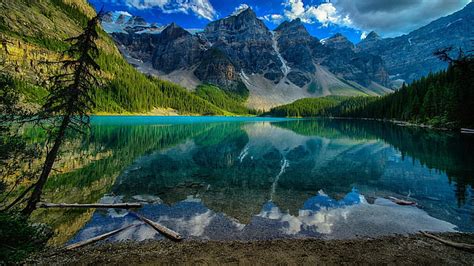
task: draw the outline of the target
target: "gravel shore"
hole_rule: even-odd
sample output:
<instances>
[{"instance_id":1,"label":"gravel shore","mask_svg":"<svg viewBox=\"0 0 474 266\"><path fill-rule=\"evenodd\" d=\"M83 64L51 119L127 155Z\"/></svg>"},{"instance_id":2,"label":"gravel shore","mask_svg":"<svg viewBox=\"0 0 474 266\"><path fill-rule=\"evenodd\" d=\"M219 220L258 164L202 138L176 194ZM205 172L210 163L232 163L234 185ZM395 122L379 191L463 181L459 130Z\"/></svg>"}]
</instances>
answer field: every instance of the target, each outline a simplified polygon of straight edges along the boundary
<instances>
[{"instance_id":1,"label":"gravel shore","mask_svg":"<svg viewBox=\"0 0 474 266\"><path fill-rule=\"evenodd\" d=\"M24 263L31 264L110 264L114 265L159 264L352 264L367 263L376 264L461 264L474 265L474 253L450 247L422 235L412 235L410 236L390 236L374 239L330 240L302 239L242 242L234 241L227 242L209 241L185 241L178 243L166 240L162 241L130 242L97 244L72 251L65 251L50 249L41 253L36 254ZM460 234L451 233L437 235L443 238L453 241L474 244L474 234Z\"/></svg>"}]
</instances>

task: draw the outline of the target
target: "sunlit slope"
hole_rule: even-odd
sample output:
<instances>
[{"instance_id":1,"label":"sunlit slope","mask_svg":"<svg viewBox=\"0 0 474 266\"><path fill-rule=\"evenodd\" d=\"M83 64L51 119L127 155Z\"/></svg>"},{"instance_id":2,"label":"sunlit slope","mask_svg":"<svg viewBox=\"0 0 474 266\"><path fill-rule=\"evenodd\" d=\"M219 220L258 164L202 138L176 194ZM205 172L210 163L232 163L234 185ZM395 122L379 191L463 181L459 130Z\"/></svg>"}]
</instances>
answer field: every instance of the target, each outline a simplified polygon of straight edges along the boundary
<instances>
[{"instance_id":1,"label":"sunlit slope","mask_svg":"<svg viewBox=\"0 0 474 266\"><path fill-rule=\"evenodd\" d=\"M54 65L43 63L47 61L54 61L60 58L61 52L68 47L65 39L79 34L88 19L95 15L93 8L84 0L52 0L48 1L34 0L0 1L0 33L2 37L2 48L0 52L0 57L6 64L6 70L19 79L26 80L30 83L42 85L43 81L56 70ZM100 75L103 79L104 88L95 91L95 97L97 105L96 112L120 113L143 113L150 112L157 108L170 108L185 114L224 114L228 113L191 93L179 86L172 83L150 78L138 72L124 60L113 42L105 32L100 31L100 38L98 42L101 52L100 56L97 60L102 69ZM38 87L36 93L44 95L44 89ZM19 91L27 90L20 86Z\"/></svg>"}]
</instances>

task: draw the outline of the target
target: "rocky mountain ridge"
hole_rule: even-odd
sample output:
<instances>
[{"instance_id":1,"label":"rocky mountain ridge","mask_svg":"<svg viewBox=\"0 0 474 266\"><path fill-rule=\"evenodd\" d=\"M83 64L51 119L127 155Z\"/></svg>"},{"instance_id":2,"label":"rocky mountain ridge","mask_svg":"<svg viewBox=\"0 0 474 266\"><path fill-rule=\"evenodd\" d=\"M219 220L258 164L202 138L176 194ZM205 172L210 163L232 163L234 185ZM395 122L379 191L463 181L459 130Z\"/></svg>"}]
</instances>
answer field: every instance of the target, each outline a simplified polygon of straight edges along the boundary
<instances>
[{"instance_id":1,"label":"rocky mountain ridge","mask_svg":"<svg viewBox=\"0 0 474 266\"><path fill-rule=\"evenodd\" d=\"M167 26L158 34L128 31L111 33L123 52L128 58L138 59L133 61L139 67L159 76L184 85L196 85L202 83L212 83L225 90L249 95L248 103L249 107L265 109L301 98L331 95L379 95L390 92L387 73L380 57L339 46L333 47L323 44L316 38L309 34L300 20L282 23L275 31L271 31L256 15L251 8L228 17L212 22L201 32L193 34L173 23Z\"/></svg>"},{"instance_id":2,"label":"rocky mountain ridge","mask_svg":"<svg viewBox=\"0 0 474 266\"><path fill-rule=\"evenodd\" d=\"M258 18L252 9L246 9L222 19L209 23L203 31L186 30L173 23L150 34L149 29L153 27L149 23L144 31L141 25L130 27L124 31L110 32L129 61L143 71L180 84L192 90L199 84L210 83L218 86L222 89L250 96L246 104L252 108L267 109L274 106L288 103L301 98L334 95L352 96L361 95L382 95L391 92L404 82L410 82L431 72L443 69L447 66L433 55L434 50L448 46L459 47L467 50L474 32L474 28L468 26L474 24L474 5L472 2L462 10L451 15L437 20L407 35L384 39L374 32L369 33L367 37L356 46L341 34L337 34L327 39L320 40L310 34L299 19L284 22L272 31ZM143 21L139 19L129 19L129 21Z\"/></svg>"},{"instance_id":3,"label":"rocky mountain ridge","mask_svg":"<svg viewBox=\"0 0 474 266\"><path fill-rule=\"evenodd\" d=\"M374 54L382 57L392 80L404 81L409 83L424 76L432 72L436 72L446 68L447 64L437 59L433 54L438 49L449 47L454 47L452 56L457 56L459 49L466 51L471 49L474 38L474 2L472 2L463 9L448 16L436 20L423 27L408 34L393 38L381 38L377 33L372 32L363 40L357 46L357 50Z\"/></svg>"}]
</instances>

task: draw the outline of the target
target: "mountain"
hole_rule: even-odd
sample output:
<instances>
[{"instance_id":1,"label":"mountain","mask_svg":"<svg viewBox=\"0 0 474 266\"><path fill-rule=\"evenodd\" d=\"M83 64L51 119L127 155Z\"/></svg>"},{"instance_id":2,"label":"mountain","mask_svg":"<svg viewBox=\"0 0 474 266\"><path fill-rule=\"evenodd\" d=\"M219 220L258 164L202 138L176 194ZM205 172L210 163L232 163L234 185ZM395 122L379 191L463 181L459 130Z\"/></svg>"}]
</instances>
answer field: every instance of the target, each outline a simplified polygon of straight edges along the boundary
<instances>
[{"instance_id":1,"label":"mountain","mask_svg":"<svg viewBox=\"0 0 474 266\"><path fill-rule=\"evenodd\" d=\"M47 93L47 89L43 87L43 82L56 70L54 65L41 63L45 61L56 61L61 58L61 52L68 48L69 44L63 40L79 35L89 19L97 14L86 0L54 0L42 1L16 0L14 1L0 1L0 59L2 72L7 72L17 80L17 90L23 94L24 101L34 108L39 106ZM100 77L105 86L99 90L94 91L93 96L97 105L94 112L107 113L142 113L153 112L157 113L210 114L221 115L230 113L175 84L146 76L127 63L114 42L106 32L100 30L98 44L100 52L97 62L102 69ZM125 13L106 13L104 20L104 28L109 30L113 29L118 32L147 32L147 36L156 36L150 32L160 27L146 23L142 18ZM176 33L171 33L169 38L176 38Z\"/></svg>"},{"instance_id":2,"label":"mountain","mask_svg":"<svg viewBox=\"0 0 474 266\"><path fill-rule=\"evenodd\" d=\"M333 36L321 42L326 46L335 49L340 49L338 50L345 49L353 50L355 49L355 45L351 42L343 35L339 33L338 33Z\"/></svg>"},{"instance_id":3,"label":"mountain","mask_svg":"<svg viewBox=\"0 0 474 266\"><path fill-rule=\"evenodd\" d=\"M138 33L160 33L164 27L156 24L150 24L145 21L142 17L132 15L127 12L108 12L103 15L102 20L102 26L106 32L120 32L125 33L129 32Z\"/></svg>"},{"instance_id":4,"label":"mountain","mask_svg":"<svg viewBox=\"0 0 474 266\"><path fill-rule=\"evenodd\" d=\"M457 56L458 48L468 51L474 36L474 3L470 2L464 9L445 17L436 20L427 25L408 34L393 38L380 38L375 32L371 32L368 36L357 45L358 50L381 56L385 63L387 69L393 80L403 80L410 83L415 80L427 75L431 72L436 72L446 68L447 64L437 59L432 53L441 48L452 47L457 50L453 52L453 56Z\"/></svg>"},{"instance_id":5,"label":"mountain","mask_svg":"<svg viewBox=\"0 0 474 266\"><path fill-rule=\"evenodd\" d=\"M180 84L192 90L201 83L211 83L228 92L247 97L247 106L258 109L266 109L302 98L332 95L354 96L359 95L380 95L390 92L387 73L382 58L366 52L357 51L354 45L342 36L336 36L325 45L316 38L310 35L300 20L283 22L276 30L270 31L262 21L258 19L253 10L249 8L225 18L209 23L203 31L194 34L173 23L167 26L162 32L155 34L131 31L119 32L115 31L109 32L116 41L125 57L140 70ZM341 39L337 45L336 37Z\"/></svg>"},{"instance_id":6,"label":"mountain","mask_svg":"<svg viewBox=\"0 0 474 266\"><path fill-rule=\"evenodd\" d=\"M363 52L355 52L353 44L343 36L339 34L329 39L322 43L316 38L310 35L300 20L298 19L291 22L285 22L278 27L275 31L277 37L279 49L289 66L292 70L288 76L291 81L301 87L308 85L310 90L316 92L321 91L324 96L331 95L350 96L366 94L369 95L380 95L391 91L383 87L388 85L388 76L385 70L383 62L380 57ZM354 92L347 90L349 89L354 90Z\"/></svg>"}]
</instances>

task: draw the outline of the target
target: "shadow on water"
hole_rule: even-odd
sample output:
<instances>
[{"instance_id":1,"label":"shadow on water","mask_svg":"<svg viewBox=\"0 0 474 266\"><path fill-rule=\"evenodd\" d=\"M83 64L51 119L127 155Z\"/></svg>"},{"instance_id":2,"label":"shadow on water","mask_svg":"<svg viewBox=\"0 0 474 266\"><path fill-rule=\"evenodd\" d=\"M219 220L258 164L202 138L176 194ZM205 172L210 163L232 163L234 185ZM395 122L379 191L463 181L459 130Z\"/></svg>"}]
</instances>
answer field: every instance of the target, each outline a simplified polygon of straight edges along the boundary
<instances>
[{"instance_id":1,"label":"shadow on water","mask_svg":"<svg viewBox=\"0 0 474 266\"><path fill-rule=\"evenodd\" d=\"M474 231L473 189L474 183L474 138L457 134L397 126L388 123L348 120L327 120L229 121L222 119L211 123L203 118L196 123L167 122L163 124L135 122L129 117L124 125L118 117L92 126L91 135L81 141L83 158L107 152L107 156L91 160L66 173L56 175L48 184L47 199L54 202L143 201L149 203L141 212L183 232L188 237L222 239L263 239L279 237L302 237L306 236L340 238L362 235L372 236L393 233L404 233L422 229L429 229ZM52 223L58 234L57 243L63 243L74 235L73 242L85 238L90 234L116 227L120 224L133 222L133 217L126 213L71 211L55 211L36 215L42 220ZM384 200L387 195L417 201L422 208L395 206ZM134 239L157 238L147 228L139 226L129 237ZM411 224L379 219L376 215L394 218L405 217ZM349 204L339 204L352 195L359 199Z\"/></svg>"}]
</instances>

